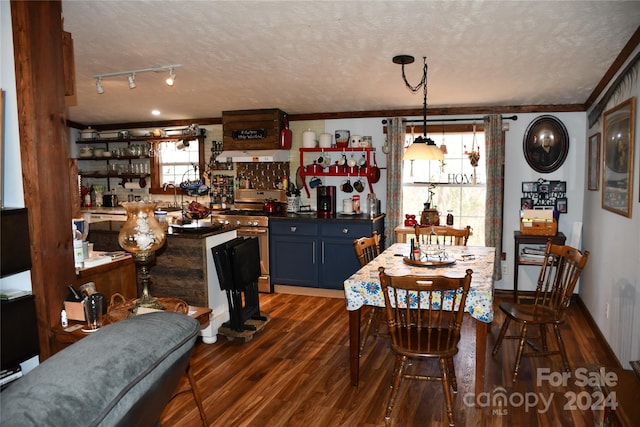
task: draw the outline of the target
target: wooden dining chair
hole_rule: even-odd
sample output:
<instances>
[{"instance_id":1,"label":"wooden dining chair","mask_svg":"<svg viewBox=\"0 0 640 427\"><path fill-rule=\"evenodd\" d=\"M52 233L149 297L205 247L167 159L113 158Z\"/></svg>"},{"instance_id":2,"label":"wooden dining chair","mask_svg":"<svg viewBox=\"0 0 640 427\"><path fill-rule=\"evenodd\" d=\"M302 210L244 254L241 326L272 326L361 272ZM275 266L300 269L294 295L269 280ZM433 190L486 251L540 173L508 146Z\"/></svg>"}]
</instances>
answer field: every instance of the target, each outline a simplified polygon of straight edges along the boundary
<instances>
[{"instance_id":1,"label":"wooden dining chair","mask_svg":"<svg viewBox=\"0 0 640 427\"><path fill-rule=\"evenodd\" d=\"M380 235L374 230L371 237L362 237L353 241L354 250L361 267L363 267L380 254ZM373 335L375 339L379 334L379 329L380 323L383 317L383 309L379 307L371 307L371 309L367 316L361 335L362 335L359 348L359 354L361 355L364 349L372 324L374 325Z\"/></svg>"},{"instance_id":2,"label":"wooden dining chair","mask_svg":"<svg viewBox=\"0 0 640 427\"><path fill-rule=\"evenodd\" d=\"M499 304L499 308L506 316L492 354L496 355L502 343L504 338L519 339L512 381L516 381L519 372L522 357L561 355L565 371L570 372L567 356L559 326L563 321L563 313L568 306L575 286L588 259L589 251L582 252L568 245L556 245L549 241L546 246L544 258L539 275L533 304L521 304L505 302ZM547 325L552 325L558 345L558 350L549 350L546 335ZM520 333L516 336L505 336L509 326L512 320L520 324ZM539 327L539 336L531 338L528 334L530 325ZM529 339L540 339L541 349ZM533 351L524 351L525 343Z\"/></svg>"},{"instance_id":3,"label":"wooden dining chair","mask_svg":"<svg viewBox=\"0 0 640 427\"><path fill-rule=\"evenodd\" d=\"M441 381L444 393L447 417L450 425L454 425L452 392L457 393L457 384L453 357L458 351L458 343L460 339L460 329L464 316L464 308L472 277L472 270L467 268L465 277L453 278L442 276L387 276L383 267L379 267L380 281L385 300L387 321L392 340L391 346L396 358L390 395L384 420L389 424L400 384L404 379ZM440 376L421 375L415 371L416 366L408 362L411 360L424 360L435 359L439 360Z\"/></svg>"},{"instance_id":4,"label":"wooden dining chair","mask_svg":"<svg viewBox=\"0 0 640 427\"><path fill-rule=\"evenodd\" d=\"M415 228L416 242L423 242L427 244L440 244L450 246L466 246L470 235L471 235L471 227L467 226L464 228L456 228L444 226L426 226L416 225Z\"/></svg>"}]
</instances>

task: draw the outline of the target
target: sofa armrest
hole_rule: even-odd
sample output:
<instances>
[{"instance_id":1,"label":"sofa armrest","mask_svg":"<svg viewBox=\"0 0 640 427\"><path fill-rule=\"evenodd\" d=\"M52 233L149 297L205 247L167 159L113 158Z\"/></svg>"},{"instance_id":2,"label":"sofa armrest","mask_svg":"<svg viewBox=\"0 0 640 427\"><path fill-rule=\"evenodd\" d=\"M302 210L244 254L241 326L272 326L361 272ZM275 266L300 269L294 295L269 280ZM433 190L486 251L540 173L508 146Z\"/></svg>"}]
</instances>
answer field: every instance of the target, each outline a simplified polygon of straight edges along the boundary
<instances>
[{"instance_id":1,"label":"sofa armrest","mask_svg":"<svg viewBox=\"0 0 640 427\"><path fill-rule=\"evenodd\" d=\"M199 329L198 321L186 315L169 312L157 312L133 317L108 325L51 357L3 391L1 397L2 426L116 426L121 425L152 426L158 421L162 411L171 398L179 380L185 372Z\"/></svg>"}]
</instances>

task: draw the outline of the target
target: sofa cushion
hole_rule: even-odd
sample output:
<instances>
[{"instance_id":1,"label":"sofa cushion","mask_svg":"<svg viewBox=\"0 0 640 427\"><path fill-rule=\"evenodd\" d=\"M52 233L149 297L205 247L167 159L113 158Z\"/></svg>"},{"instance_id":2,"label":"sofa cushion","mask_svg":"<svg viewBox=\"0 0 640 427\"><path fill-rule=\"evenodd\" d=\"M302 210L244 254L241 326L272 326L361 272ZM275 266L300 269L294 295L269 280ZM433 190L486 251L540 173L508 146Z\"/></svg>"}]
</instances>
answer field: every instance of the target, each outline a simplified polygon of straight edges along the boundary
<instances>
[{"instance_id":1,"label":"sofa cushion","mask_svg":"<svg viewBox=\"0 0 640 427\"><path fill-rule=\"evenodd\" d=\"M0 397L1 403L0 419L2 426L64 426L68 427L79 426L153 425L157 422L164 407L171 398L180 379L185 372L199 329L199 323L187 315L170 312L155 312L130 318L104 327L48 359L3 391Z\"/></svg>"}]
</instances>

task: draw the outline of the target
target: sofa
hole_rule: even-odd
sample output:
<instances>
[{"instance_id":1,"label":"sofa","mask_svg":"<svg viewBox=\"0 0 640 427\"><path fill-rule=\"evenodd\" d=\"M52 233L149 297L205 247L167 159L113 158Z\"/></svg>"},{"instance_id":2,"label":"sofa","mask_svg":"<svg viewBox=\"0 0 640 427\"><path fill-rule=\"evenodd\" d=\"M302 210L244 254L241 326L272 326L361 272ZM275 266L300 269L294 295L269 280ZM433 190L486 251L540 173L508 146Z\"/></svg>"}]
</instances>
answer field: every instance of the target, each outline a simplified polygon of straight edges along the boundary
<instances>
[{"instance_id":1,"label":"sofa","mask_svg":"<svg viewBox=\"0 0 640 427\"><path fill-rule=\"evenodd\" d=\"M199 329L199 323L193 318L186 315L172 312L155 312L133 317L105 326L46 360L26 375L8 386L0 395L0 423L3 427L52 426L78 427L95 426L157 426L161 413L174 394L179 381L186 371Z\"/></svg>"}]
</instances>

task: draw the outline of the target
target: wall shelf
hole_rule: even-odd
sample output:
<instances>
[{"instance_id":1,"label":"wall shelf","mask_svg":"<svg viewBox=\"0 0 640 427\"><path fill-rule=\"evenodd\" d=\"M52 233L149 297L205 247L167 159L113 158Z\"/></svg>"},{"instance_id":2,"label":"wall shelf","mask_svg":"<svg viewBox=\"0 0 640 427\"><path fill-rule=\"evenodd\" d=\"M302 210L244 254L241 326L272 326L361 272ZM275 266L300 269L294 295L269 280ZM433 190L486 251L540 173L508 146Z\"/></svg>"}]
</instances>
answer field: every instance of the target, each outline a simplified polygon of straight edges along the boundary
<instances>
[{"instance_id":1,"label":"wall shelf","mask_svg":"<svg viewBox=\"0 0 640 427\"><path fill-rule=\"evenodd\" d=\"M303 179L303 185L308 198L310 195L310 191L307 182L307 177L335 176L354 177L361 177L367 180L370 192L373 193L373 184L370 180L368 174L371 167L376 163L375 158L376 149L360 147L354 148L299 148L300 158L300 175ZM355 171L350 170L348 166L346 171L330 172L328 167L323 167L322 172L313 172L309 166L312 166L315 159L308 164L305 161L305 154L312 153L318 154L327 153L342 153L347 154L362 153L366 158L366 167L355 166Z\"/></svg>"}]
</instances>

